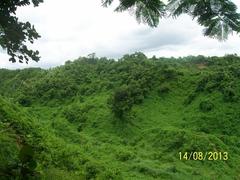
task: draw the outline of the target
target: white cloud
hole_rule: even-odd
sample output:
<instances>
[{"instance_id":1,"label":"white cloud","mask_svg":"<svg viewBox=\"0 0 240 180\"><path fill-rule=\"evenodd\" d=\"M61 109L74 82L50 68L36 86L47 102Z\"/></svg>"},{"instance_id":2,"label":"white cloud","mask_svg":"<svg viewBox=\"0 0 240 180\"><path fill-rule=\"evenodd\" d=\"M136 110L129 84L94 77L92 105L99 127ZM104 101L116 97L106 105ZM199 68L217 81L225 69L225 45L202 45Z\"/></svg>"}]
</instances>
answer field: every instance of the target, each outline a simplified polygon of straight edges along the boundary
<instances>
[{"instance_id":1,"label":"white cloud","mask_svg":"<svg viewBox=\"0 0 240 180\"><path fill-rule=\"evenodd\" d=\"M8 62L8 57L0 51L0 67L11 68L19 68L32 66L45 68L64 64L65 60L74 59L95 52L99 56L113 57L115 58L120 57L125 54L137 51L142 51L150 56L154 55L159 56L177 56L196 55L200 54L207 55L222 55L232 53L239 53L238 47L240 47L240 38L236 35L230 37L228 41L222 43L216 40L207 38L202 35L202 28L188 16L184 15L175 20L170 18L168 19L162 19L158 27L153 29L145 25L139 25L134 18L127 13L117 13L113 12L113 8L105 8L101 7L101 0L90 0L86 1L80 0L47 0L38 7L34 8L29 6L19 9L17 14L22 21L29 21L33 24L41 35L43 37L34 43L33 48L38 49L42 57L39 63L30 62L30 65L16 63L14 64ZM239 0L238 5L240 6Z\"/></svg>"}]
</instances>

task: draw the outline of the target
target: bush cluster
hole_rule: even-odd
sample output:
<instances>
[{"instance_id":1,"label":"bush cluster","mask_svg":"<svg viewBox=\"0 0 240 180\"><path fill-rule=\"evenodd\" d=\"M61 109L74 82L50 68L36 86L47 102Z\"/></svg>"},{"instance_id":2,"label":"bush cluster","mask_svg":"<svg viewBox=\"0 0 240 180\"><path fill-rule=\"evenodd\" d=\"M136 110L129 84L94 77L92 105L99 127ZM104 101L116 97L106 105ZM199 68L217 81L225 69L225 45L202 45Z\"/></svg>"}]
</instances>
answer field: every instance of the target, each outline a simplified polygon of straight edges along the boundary
<instances>
[{"instance_id":1,"label":"bush cluster","mask_svg":"<svg viewBox=\"0 0 240 180\"><path fill-rule=\"evenodd\" d=\"M201 102L200 101L199 108L202 112L207 112L211 111L214 107L214 104L209 100L205 100Z\"/></svg>"}]
</instances>

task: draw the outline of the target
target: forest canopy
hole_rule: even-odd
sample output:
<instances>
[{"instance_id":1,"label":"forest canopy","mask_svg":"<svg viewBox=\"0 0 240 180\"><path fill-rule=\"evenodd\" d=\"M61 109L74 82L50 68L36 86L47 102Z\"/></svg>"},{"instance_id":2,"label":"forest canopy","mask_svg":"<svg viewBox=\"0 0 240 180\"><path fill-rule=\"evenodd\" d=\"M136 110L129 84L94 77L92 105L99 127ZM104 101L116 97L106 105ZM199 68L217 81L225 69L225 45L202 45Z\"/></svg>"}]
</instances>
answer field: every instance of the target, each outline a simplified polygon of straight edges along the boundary
<instances>
[{"instance_id":1,"label":"forest canopy","mask_svg":"<svg viewBox=\"0 0 240 180\"><path fill-rule=\"evenodd\" d=\"M182 58L148 58L142 52L124 55L118 62L111 59L94 57L81 57L74 61L69 61L64 65L46 70L38 68L31 68L19 70L0 69L0 180L14 179L65 180L77 180L81 179L90 180L97 179L102 180L115 179L134 180L145 179L149 180L160 179L166 180L173 179L222 179L238 179L239 175L240 148L239 144L240 130L239 118L240 114L240 57L234 54L221 57L190 56ZM179 157L179 152L214 152L214 159L209 157L204 160L199 156L194 159Z\"/></svg>"}]
</instances>

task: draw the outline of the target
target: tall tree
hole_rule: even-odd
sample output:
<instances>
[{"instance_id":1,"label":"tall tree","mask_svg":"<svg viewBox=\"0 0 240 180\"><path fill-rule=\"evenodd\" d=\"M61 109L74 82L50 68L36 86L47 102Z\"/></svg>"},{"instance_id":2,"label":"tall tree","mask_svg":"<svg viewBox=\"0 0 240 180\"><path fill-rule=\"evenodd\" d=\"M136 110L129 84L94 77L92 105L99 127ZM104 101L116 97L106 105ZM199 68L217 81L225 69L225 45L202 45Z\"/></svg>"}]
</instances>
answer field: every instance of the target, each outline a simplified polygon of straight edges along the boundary
<instances>
[{"instance_id":1,"label":"tall tree","mask_svg":"<svg viewBox=\"0 0 240 180\"><path fill-rule=\"evenodd\" d=\"M240 15L237 11L237 6L230 0L170 0L166 1L162 0L119 0L119 4L115 10L115 11L120 12L128 10L134 12L136 18L138 22L148 23L147 24L152 27L157 27L159 23L159 19L166 16L178 17L180 15L185 13L189 15L194 19L196 19L199 24L204 27L204 35L212 38L216 38L220 40L226 40L229 34L233 32L240 33ZM107 7L112 4L114 0L102 0L103 6Z\"/></svg>"},{"instance_id":2,"label":"tall tree","mask_svg":"<svg viewBox=\"0 0 240 180\"><path fill-rule=\"evenodd\" d=\"M0 46L7 51L8 55L10 55L10 57L9 61L14 62L18 61L22 63L24 60L27 64L29 60L30 59L34 61L39 61L40 57L38 51L34 51L28 48L26 44L29 42L33 44L34 40L38 39L40 36L36 31L33 25L32 25L28 22L20 22L16 16L16 11L18 7L26 6L29 5L33 4L35 8L38 5L44 1L42 0L1 0L0 3Z\"/></svg>"}]
</instances>

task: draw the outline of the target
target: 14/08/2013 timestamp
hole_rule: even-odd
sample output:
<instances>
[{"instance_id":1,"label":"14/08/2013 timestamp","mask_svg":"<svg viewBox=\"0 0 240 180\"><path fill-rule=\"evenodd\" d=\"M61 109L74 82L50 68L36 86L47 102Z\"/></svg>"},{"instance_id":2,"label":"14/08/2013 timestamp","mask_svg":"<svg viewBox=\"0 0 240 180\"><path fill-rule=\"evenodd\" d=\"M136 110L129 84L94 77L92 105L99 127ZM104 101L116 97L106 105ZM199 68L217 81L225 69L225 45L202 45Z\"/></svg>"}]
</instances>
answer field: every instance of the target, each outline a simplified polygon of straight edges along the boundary
<instances>
[{"instance_id":1,"label":"14/08/2013 timestamp","mask_svg":"<svg viewBox=\"0 0 240 180\"><path fill-rule=\"evenodd\" d=\"M179 159L182 160L199 160L201 161L206 160L210 161L223 160L225 161L229 159L228 152L218 152L210 151L208 152L179 152Z\"/></svg>"}]
</instances>

